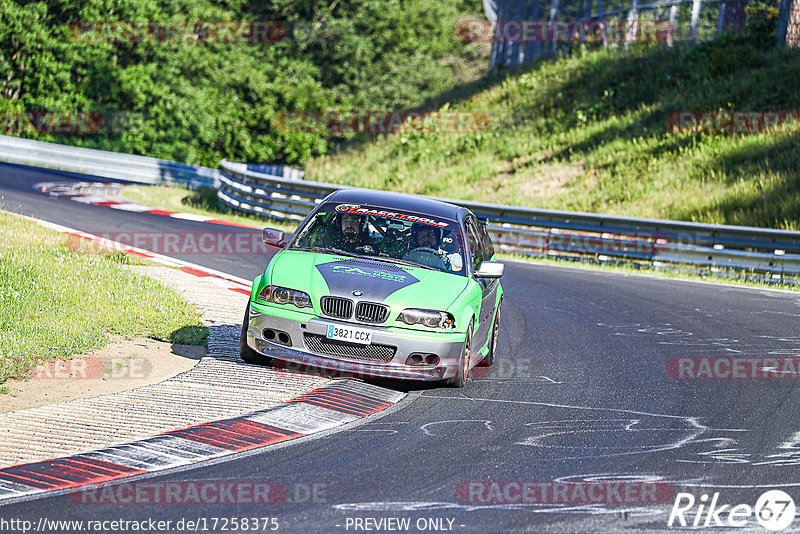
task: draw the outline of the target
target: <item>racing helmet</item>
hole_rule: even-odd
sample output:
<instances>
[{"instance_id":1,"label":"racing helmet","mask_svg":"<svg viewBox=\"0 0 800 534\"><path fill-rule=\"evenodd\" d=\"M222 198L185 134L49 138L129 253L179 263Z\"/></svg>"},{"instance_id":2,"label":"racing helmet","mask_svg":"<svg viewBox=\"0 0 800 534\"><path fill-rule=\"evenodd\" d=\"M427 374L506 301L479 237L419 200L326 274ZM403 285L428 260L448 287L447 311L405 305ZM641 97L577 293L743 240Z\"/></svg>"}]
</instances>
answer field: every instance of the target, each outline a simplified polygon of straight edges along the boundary
<instances>
[{"instance_id":1,"label":"racing helmet","mask_svg":"<svg viewBox=\"0 0 800 534\"><path fill-rule=\"evenodd\" d=\"M335 218L335 227L338 232L342 233L342 219L344 215L351 215L359 217L359 229L358 231L359 235L364 236L368 234L368 220L367 216L363 214L353 213L336 213Z\"/></svg>"},{"instance_id":2,"label":"racing helmet","mask_svg":"<svg viewBox=\"0 0 800 534\"><path fill-rule=\"evenodd\" d=\"M441 228L435 226L431 226L419 223L412 224L410 237L411 237L410 245L412 249L420 247L418 239L420 234L425 231L433 231L436 242L436 247L440 247L442 242L442 232Z\"/></svg>"}]
</instances>

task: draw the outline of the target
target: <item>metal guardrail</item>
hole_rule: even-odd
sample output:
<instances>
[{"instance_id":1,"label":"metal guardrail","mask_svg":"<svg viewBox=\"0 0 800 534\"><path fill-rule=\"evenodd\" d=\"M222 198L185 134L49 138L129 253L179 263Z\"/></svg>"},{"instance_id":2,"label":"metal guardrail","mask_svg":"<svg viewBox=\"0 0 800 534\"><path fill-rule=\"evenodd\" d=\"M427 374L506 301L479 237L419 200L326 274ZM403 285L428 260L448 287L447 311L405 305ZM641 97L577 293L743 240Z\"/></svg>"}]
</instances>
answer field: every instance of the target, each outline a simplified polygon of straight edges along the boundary
<instances>
[{"instance_id":1,"label":"metal guardrail","mask_svg":"<svg viewBox=\"0 0 800 534\"><path fill-rule=\"evenodd\" d=\"M223 159L220 164L222 170L218 195L221 202L237 210L258 214L281 220L300 221L311 211L322 198L337 190L351 187L340 185L293 179L286 179L248 168L247 164L231 162Z\"/></svg>"},{"instance_id":2,"label":"metal guardrail","mask_svg":"<svg viewBox=\"0 0 800 534\"><path fill-rule=\"evenodd\" d=\"M220 187L220 171L217 169L143 156L64 145L16 137L0 135L0 161L47 168L138 183L151 184L175 182L194 187ZM300 170L278 165L256 164L249 164L244 167L251 171L256 171L280 179L302 179L304 172Z\"/></svg>"},{"instance_id":3,"label":"metal guardrail","mask_svg":"<svg viewBox=\"0 0 800 534\"><path fill-rule=\"evenodd\" d=\"M707 270L730 269L749 271L757 278L800 283L800 232L762 228L708 224L529 208L450 199L438 199L464 206L491 222L489 229L498 250L532 256L543 256L608 262L645 263L668 268L685 265ZM329 193L349 186L304 180L302 171L281 166L236 163L222 160L220 170L139 156L75 147L0 135L0 161L37 166L139 183L177 182L194 186L217 186L220 201L234 209L285 220L300 221Z\"/></svg>"},{"instance_id":4,"label":"metal guardrail","mask_svg":"<svg viewBox=\"0 0 800 534\"><path fill-rule=\"evenodd\" d=\"M586 258L601 262L645 262L658 267L688 265L706 270L729 269L752 271L755 278L800 282L800 232L751 227L709 224L530 208L469 201L437 198L469 208L478 216L490 220L489 230L499 251L528 255L577 259ZM248 169L248 165L222 160L219 193L220 201L236 210L265 215L276 219L300 221L328 194L339 189L355 189L351 186L280 178Z\"/></svg>"},{"instance_id":5,"label":"metal guardrail","mask_svg":"<svg viewBox=\"0 0 800 534\"><path fill-rule=\"evenodd\" d=\"M0 161L41 167L139 183L152 184L167 182L179 182L193 187L204 186L217 187L219 180L219 171L215 169L142 156L64 145L8 136L0 136Z\"/></svg>"}]
</instances>

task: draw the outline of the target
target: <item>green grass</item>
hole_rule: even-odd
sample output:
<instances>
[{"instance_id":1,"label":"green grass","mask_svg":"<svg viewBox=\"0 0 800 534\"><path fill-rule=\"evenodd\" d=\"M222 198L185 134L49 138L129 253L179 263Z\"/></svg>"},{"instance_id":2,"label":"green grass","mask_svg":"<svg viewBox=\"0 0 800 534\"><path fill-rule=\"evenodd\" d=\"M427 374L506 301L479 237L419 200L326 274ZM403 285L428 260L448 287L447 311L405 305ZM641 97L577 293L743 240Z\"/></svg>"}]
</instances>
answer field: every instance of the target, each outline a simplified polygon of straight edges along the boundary
<instances>
[{"instance_id":1,"label":"green grass","mask_svg":"<svg viewBox=\"0 0 800 534\"><path fill-rule=\"evenodd\" d=\"M230 222L262 228L267 226L291 232L296 228L297 223L289 223L252 214L231 212L227 207L219 202L216 195L216 189L205 187L193 189L177 186L126 186L123 190L123 196L129 200L159 209L175 211L209 216Z\"/></svg>"},{"instance_id":2,"label":"green grass","mask_svg":"<svg viewBox=\"0 0 800 534\"><path fill-rule=\"evenodd\" d=\"M767 133L747 135L676 133L667 128L669 113L681 110L800 110L800 50L784 49L743 37L728 37L689 47L640 46L629 51L579 51L569 57L545 62L454 89L436 104L464 111L486 111L494 117L485 131L464 134L421 130L353 141L334 155L312 159L306 166L307 179L381 189L528 206L715 223L800 229L800 133Z\"/></svg>"},{"instance_id":3,"label":"green grass","mask_svg":"<svg viewBox=\"0 0 800 534\"><path fill-rule=\"evenodd\" d=\"M63 235L7 213L0 212L0 384L11 378L25 378L40 363L84 353L107 343L106 332L126 336L145 336L174 343L204 344L208 334L197 311L173 291L150 278L127 269L122 265L142 263L128 255L84 245L81 240Z\"/></svg>"}]
</instances>

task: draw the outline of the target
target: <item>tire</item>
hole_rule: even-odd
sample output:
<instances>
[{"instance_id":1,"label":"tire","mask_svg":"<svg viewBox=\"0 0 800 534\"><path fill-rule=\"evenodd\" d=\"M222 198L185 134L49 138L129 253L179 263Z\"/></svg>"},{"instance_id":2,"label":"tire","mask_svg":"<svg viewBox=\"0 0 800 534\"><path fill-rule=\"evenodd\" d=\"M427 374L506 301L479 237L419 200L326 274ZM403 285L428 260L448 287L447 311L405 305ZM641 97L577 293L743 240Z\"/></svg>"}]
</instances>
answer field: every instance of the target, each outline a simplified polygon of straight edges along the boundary
<instances>
[{"instance_id":1,"label":"tire","mask_svg":"<svg viewBox=\"0 0 800 534\"><path fill-rule=\"evenodd\" d=\"M472 321L468 327L463 351L459 361L459 373L454 377L447 380L446 383L449 387L458 388L464 387L469 373L469 356L471 355L472 335L473 325Z\"/></svg>"},{"instance_id":2,"label":"tire","mask_svg":"<svg viewBox=\"0 0 800 534\"><path fill-rule=\"evenodd\" d=\"M250 364L263 365L268 364L271 360L271 359L259 353L250 347L247 343L247 332L249 320L249 315L250 305L248 301L244 316L240 338L240 356L243 361Z\"/></svg>"},{"instance_id":3,"label":"tire","mask_svg":"<svg viewBox=\"0 0 800 534\"><path fill-rule=\"evenodd\" d=\"M488 351L487 355L483 359L481 363L482 366L489 367L493 365L495 358L497 347L497 342L499 335L502 301L502 297L498 304Z\"/></svg>"}]
</instances>

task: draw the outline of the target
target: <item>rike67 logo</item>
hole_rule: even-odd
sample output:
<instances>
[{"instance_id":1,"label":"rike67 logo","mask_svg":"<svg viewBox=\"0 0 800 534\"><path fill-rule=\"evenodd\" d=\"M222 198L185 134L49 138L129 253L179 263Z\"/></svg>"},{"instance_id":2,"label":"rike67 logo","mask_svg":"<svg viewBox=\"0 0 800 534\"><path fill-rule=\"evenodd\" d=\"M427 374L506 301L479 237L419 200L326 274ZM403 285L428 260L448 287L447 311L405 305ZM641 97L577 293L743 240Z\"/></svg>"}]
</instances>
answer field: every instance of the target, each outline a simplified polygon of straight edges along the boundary
<instances>
[{"instance_id":1,"label":"rike67 logo","mask_svg":"<svg viewBox=\"0 0 800 534\"><path fill-rule=\"evenodd\" d=\"M757 500L754 506L744 503L735 505L719 503L720 494L716 491L711 497L704 493L698 500L691 493L677 493L668 521L668 527L742 527L751 526L750 521L753 516L762 527L770 531L779 531L785 529L794 521L796 506L791 496L780 490L771 490L762 494Z\"/></svg>"}]
</instances>

